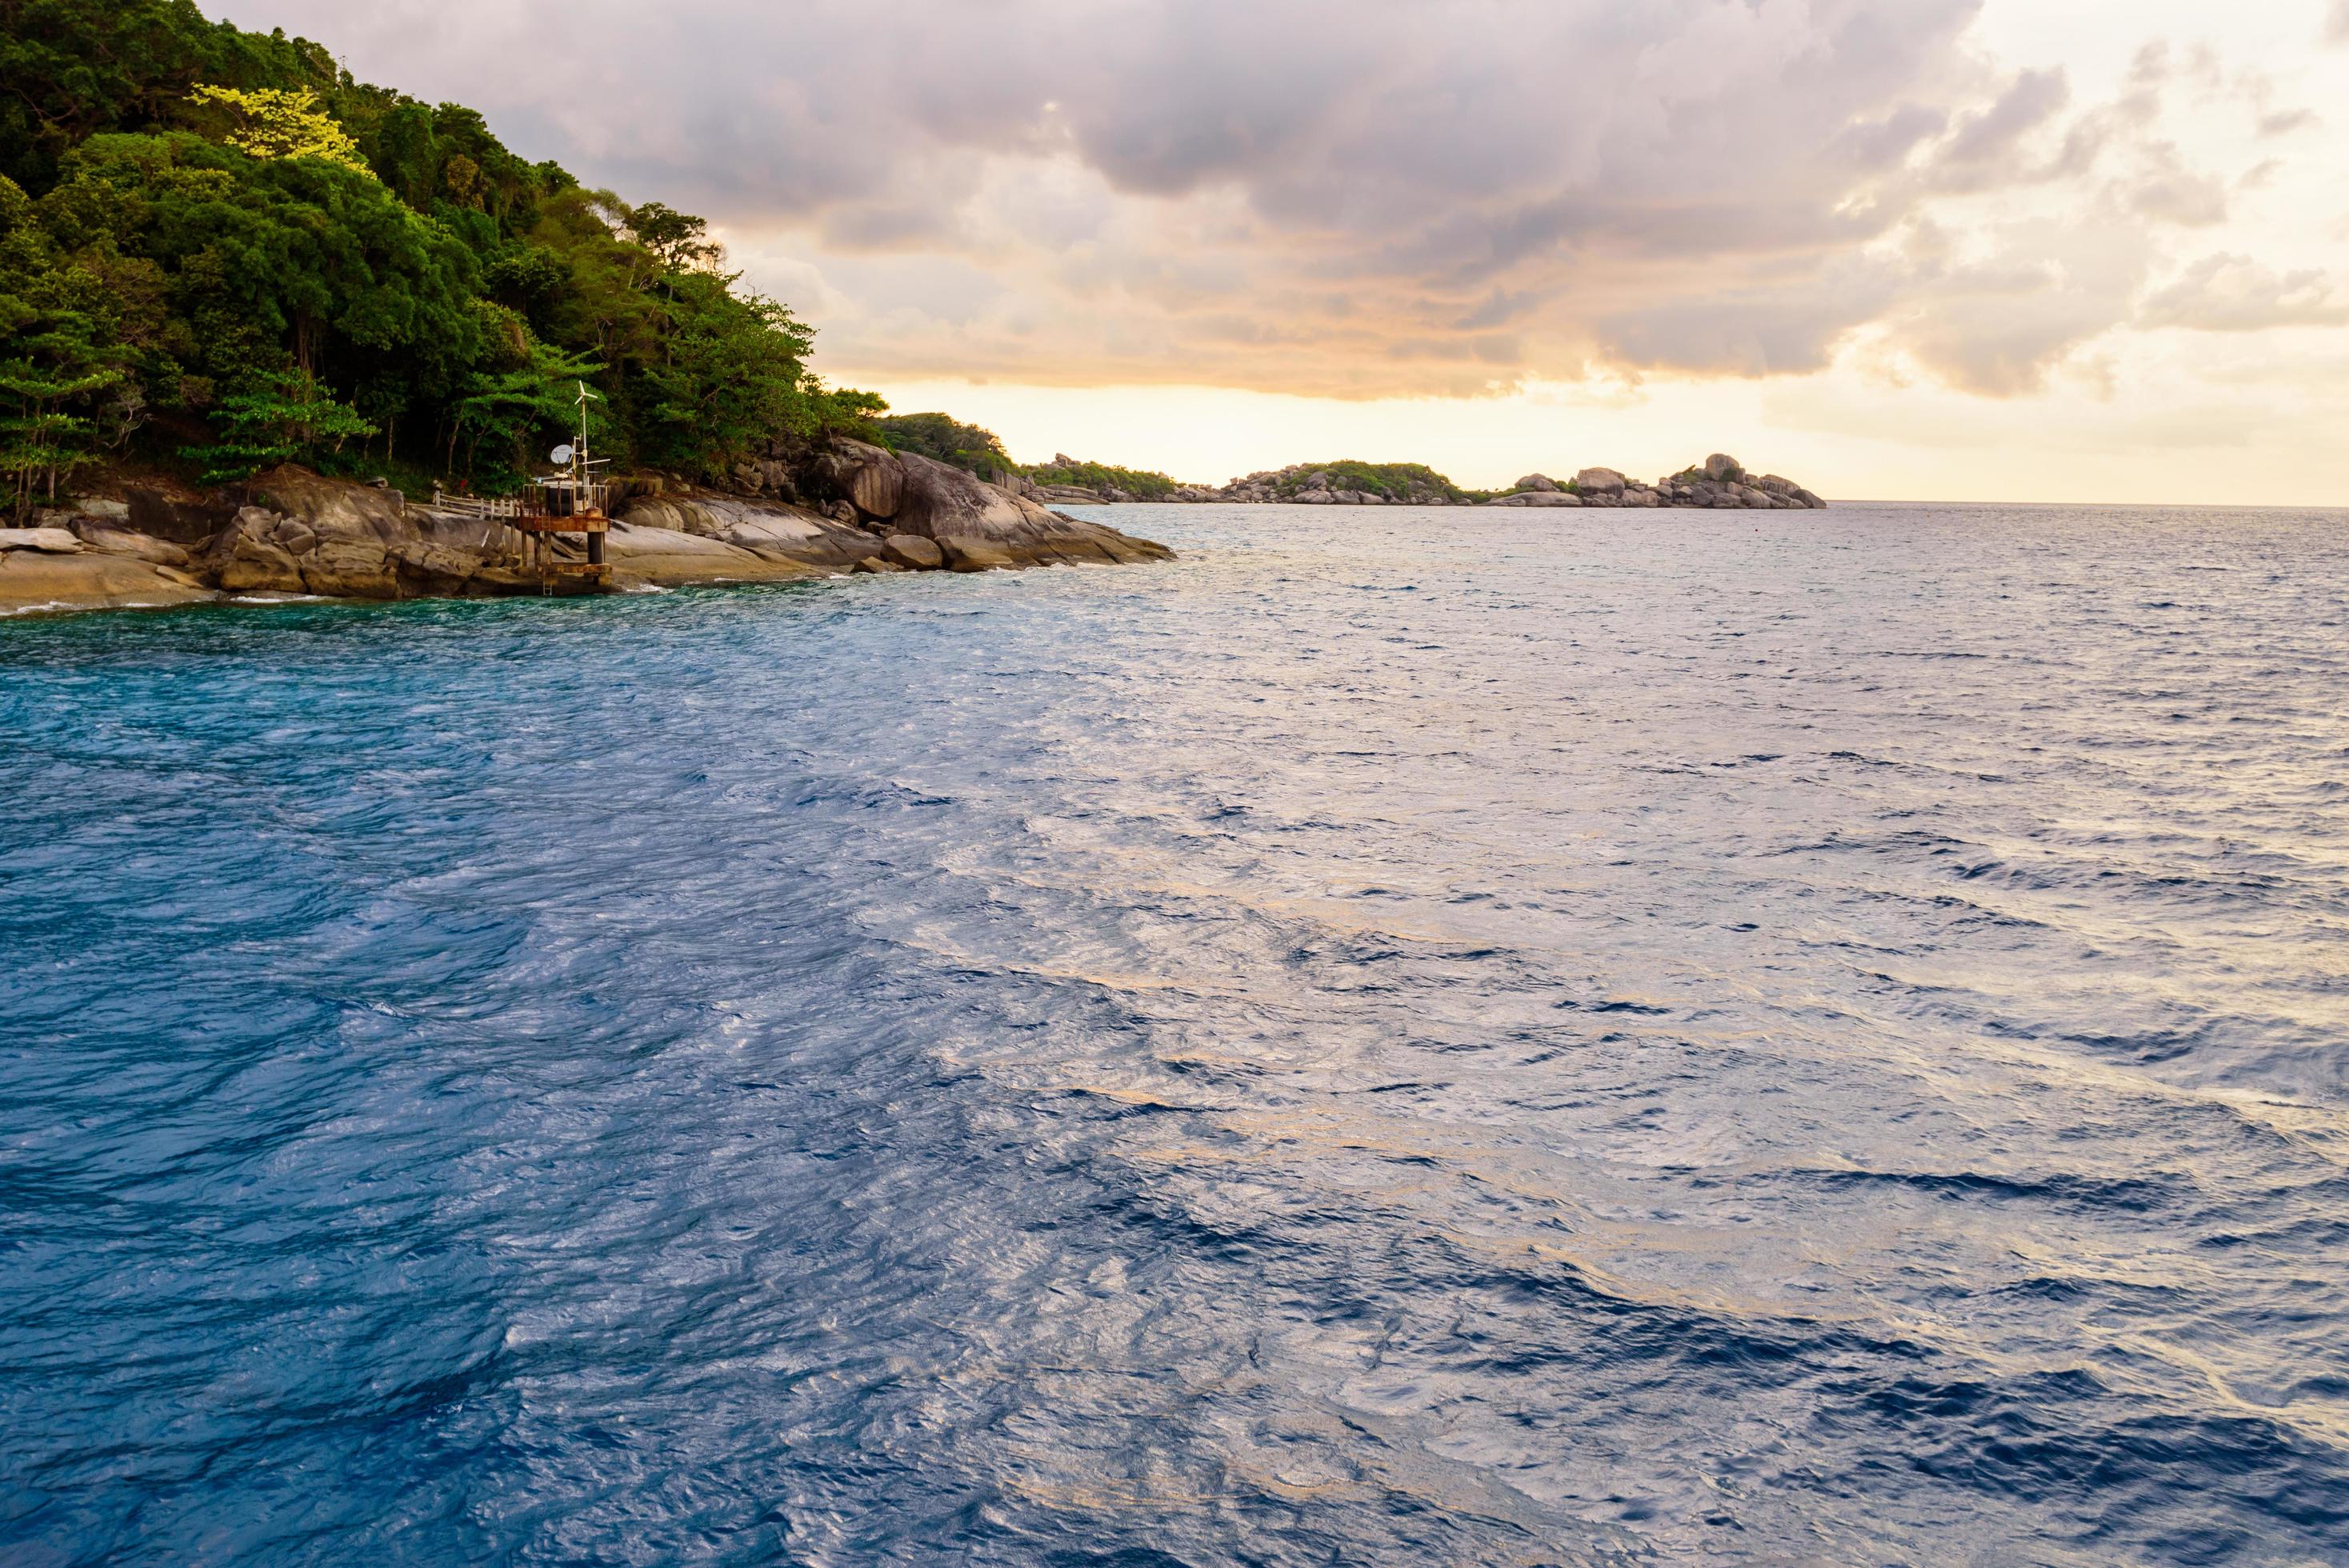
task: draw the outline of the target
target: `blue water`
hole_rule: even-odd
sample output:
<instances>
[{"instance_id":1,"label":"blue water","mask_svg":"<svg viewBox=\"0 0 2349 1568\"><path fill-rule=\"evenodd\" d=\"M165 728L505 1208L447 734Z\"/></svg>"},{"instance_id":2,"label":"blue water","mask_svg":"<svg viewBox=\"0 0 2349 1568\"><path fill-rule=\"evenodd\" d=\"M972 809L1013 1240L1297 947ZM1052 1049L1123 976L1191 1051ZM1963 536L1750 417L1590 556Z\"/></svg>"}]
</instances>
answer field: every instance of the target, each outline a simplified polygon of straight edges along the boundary
<instances>
[{"instance_id":1,"label":"blue water","mask_svg":"<svg viewBox=\"0 0 2349 1568\"><path fill-rule=\"evenodd\" d=\"M1852 507L1820 514L1546 514L1120 508L1113 521L1183 549L1174 565L556 601L223 608L0 624L0 1558L65 1563L2031 1563L2349 1562L2349 517Z\"/></svg>"}]
</instances>

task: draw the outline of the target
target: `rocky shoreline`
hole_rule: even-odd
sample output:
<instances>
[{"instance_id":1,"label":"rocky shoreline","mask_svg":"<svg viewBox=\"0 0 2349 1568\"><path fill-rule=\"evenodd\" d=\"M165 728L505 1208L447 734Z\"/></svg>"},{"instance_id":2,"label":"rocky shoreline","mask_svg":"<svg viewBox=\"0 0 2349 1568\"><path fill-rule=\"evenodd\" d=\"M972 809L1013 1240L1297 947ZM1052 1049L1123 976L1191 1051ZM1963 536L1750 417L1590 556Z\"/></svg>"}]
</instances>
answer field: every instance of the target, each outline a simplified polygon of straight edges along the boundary
<instances>
[{"instance_id":1,"label":"rocky shoreline","mask_svg":"<svg viewBox=\"0 0 2349 1568\"><path fill-rule=\"evenodd\" d=\"M196 496L146 485L34 516L32 528L0 529L0 614L180 605L224 599L322 597L380 600L543 593L548 586L523 566L522 536L459 499L410 502L396 491L287 467L262 475L228 497ZM1173 558L1165 546L1059 512L940 462L838 439L772 476L793 498L728 494L657 478L617 484L606 548L616 590L803 580L853 573L985 571L1061 565L1134 564Z\"/></svg>"}]
</instances>

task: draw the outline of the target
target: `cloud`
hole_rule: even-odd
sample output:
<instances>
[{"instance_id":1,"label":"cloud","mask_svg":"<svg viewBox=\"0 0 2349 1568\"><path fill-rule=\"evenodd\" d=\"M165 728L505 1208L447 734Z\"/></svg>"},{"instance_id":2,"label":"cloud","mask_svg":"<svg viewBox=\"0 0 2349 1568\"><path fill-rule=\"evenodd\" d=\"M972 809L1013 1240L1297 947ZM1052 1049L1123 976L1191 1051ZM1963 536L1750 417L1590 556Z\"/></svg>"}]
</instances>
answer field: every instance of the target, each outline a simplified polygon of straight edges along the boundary
<instances>
[{"instance_id":1,"label":"cloud","mask_svg":"<svg viewBox=\"0 0 2349 1568\"><path fill-rule=\"evenodd\" d=\"M1994 231L1980 257L1920 280L1888 323L1890 341L1948 386L1985 397L2017 397L2042 390L2053 371L2084 345L2125 323L2147 266L2146 251L2134 236L2109 223L2076 228L2044 217Z\"/></svg>"},{"instance_id":2,"label":"cloud","mask_svg":"<svg viewBox=\"0 0 2349 1568\"><path fill-rule=\"evenodd\" d=\"M1814 372L1826 366L1834 346L1857 327L1877 318L1902 292L1897 271L1880 264L1856 263L1783 284L1728 291L1708 297L1681 297L1608 316L1597 323L1598 346L1605 361L1622 367L1759 377Z\"/></svg>"},{"instance_id":3,"label":"cloud","mask_svg":"<svg viewBox=\"0 0 2349 1568\"><path fill-rule=\"evenodd\" d=\"M2126 182L2119 191L2122 202L2130 213L2149 221L2189 227L2210 227L2226 222L2229 211L2226 186L2216 177L2189 169L2175 146L2164 143L2148 150L2139 170Z\"/></svg>"},{"instance_id":4,"label":"cloud","mask_svg":"<svg viewBox=\"0 0 2349 1568\"><path fill-rule=\"evenodd\" d=\"M2278 273L2240 254L2219 253L2204 258L2145 301L2137 318L2141 325L2226 333L2255 332L2281 326L2332 326L2349 325L2349 300L2337 294L2328 274L2313 269Z\"/></svg>"},{"instance_id":5,"label":"cloud","mask_svg":"<svg viewBox=\"0 0 2349 1568\"><path fill-rule=\"evenodd\" d=\"M590 181L706 212L743 257L803 251L839 308L823 323L826 360L878 375L1172 379L1361 397L1488 391L1588 367L1754 377L1814 371L1868 323L1899 321L1920 366L1989 396L2030 385L2094 323L2122 320L2149 263L2148 225L2213 224L2228 214L2228 185L2152 132L2178 67L2151 50L2113 101L2079 108L2064 70L2003 68L1970 41L1982 0L1455 0L1442 5L1303 0L812 0L755 8L728 0L478 0L457 11L429 0L225 0L232 17L323 36L362 77L477 105L530 157L558 156ZM2001 294L1985 272L1888 250L1945 204L2045 199L2065 214L2051 243L2127 214L2137 232L2136 269L2103 267ZM1974 234L1997 219L1967 213L1951 223Z\"/></svg>"},{"instance_id":6,"label":"cloud","mask_svg":"<svg viewBox=\"0 0 2349 1568\"><path fill-rule=\"evenodd\" d=\"M2333 0L2324 36L2327 42L2333 44L2349 43L2349 0Z\"/></svg>"},{"instance_id":7,"label":"cloud","mask_svg":"<svg viewBox=\"0 0 2349 1568\"><path fill-rule=\"evenodd\" d=\"M2023 137L2048 122L2069 99L2069 88L2064 72L2059 69L2023 71L1992 105L1962 119L1940 155L1943 166L1979 166L2006 160Z\"/></svg>"}]
</instances>

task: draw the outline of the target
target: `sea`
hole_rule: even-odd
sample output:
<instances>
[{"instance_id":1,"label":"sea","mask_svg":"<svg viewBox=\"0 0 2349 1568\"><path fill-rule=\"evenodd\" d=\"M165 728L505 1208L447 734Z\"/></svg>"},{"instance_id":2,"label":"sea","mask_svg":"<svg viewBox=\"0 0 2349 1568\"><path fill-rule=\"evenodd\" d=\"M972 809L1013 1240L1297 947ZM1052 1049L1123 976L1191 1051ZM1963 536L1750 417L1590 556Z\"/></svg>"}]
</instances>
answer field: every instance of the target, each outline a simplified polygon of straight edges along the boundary
<instances>
[{"instance_id":1,"label":"sea","mask_svg":"<svg viewBox=\"0 0 2349 1568\"><path fill-rule=\"evenodd\" d=\"M1180 551L1164 566L884 577L545 601L239 604L0 623L0 1561L11 1564L2304 1564L2349 1563L2349 513L1847 504L1818 513L1122 506L1092 514Z\"/></svg>"}]
</instances>

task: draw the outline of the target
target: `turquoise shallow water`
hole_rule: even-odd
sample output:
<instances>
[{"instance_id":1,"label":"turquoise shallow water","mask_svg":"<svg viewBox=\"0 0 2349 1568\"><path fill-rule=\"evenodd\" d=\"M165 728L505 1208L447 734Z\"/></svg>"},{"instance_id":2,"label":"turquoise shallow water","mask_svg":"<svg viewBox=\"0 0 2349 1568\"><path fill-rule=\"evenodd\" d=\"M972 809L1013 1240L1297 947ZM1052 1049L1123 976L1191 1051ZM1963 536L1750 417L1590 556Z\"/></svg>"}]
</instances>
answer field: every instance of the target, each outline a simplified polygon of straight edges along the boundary
<instances>
[{"instance_id":1,"label":"turquoise shallow water","mask_svg":"<svg viewBox=\"0 0 2349 1568\"><path fill-rule=\"evenodd\" d=\"M2317 1563L2349 1555L2349 517L1848 506L1823 514L1525 515L1127 507L1104 515L1185 552L1171 566L544 602L245 607L0 624L0 1558L11 1563Z\"/></svg>"}]
</instances>

